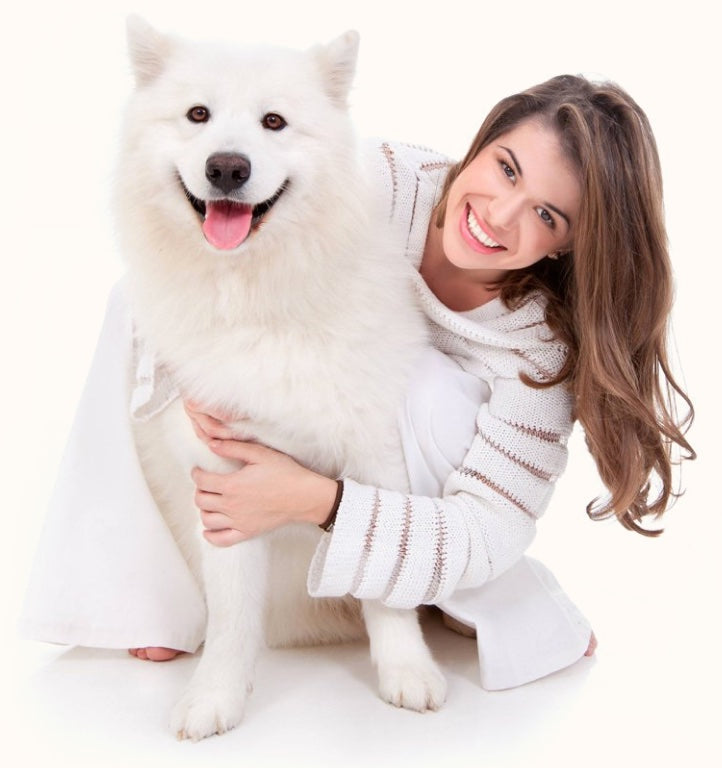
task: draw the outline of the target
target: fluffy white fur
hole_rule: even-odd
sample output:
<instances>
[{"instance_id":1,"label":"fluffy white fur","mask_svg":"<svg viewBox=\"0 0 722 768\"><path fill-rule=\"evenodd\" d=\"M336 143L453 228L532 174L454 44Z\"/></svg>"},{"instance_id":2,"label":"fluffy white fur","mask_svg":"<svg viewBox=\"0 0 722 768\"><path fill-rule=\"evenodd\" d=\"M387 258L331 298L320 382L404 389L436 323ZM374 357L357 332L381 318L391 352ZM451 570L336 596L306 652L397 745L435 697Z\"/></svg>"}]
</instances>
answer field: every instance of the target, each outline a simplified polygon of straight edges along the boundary
<instances>
[{"instance_id":1,"label":"fluffy white fur","mask_svg":"<svg viewBox=\"0 0 722 768\"><path fill-rule=\"evenodd\" d=\"M371 484L403 490L407 483L395 417L412 365L425 341L424 322L414 304L404 261L384 224L384 213L375 213L361 174L346 102L355 66L358 38L354 32L306 52L193 43L162 35L135 17L127 26L136 87L128 106L117 188L118 225L127 261L136 329L174 376L182 391L200 402L249 417L253 435L331 477L348 475ZM254 660L264 640L274 645L331 642L360 636L364 617L383 699L418 711L441 706L446 685L423 640L415 612L391 610L378 603L364 603L362 612L354 600L313 600L306 595L306 573L321 532L313 526L297 525L226 550L214 548L202 539L189 476L191 466L226 467L197 440L177 402L151 421L138 427L138 449L150 485L192 568L203 582L209 611L205 648L189 686L172 713L172 728L182 738L200 739L238 724L253 677ZM206 158L217 152L243 153L252 163L249 180L229 196L256 205L286 185L280 198L242 244L231 251L218 250L205 241L200 214L193 208L182 187L202 201L217 195L205 174ZM288 126L277 132L263 127L261 120L269 111L284 116ZM186 118L189 108L201 105L211 110L208 122L195 123Z\"/></svg>"}]
</instances>

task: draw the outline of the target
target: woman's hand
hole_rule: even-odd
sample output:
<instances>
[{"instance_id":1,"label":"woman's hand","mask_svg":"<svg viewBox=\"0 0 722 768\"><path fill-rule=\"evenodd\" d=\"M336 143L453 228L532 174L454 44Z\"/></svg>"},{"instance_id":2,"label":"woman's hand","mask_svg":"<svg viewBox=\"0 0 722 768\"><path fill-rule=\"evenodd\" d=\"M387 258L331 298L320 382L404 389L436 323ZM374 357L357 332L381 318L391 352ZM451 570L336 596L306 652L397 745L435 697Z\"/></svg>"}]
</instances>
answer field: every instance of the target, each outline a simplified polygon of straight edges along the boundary
<instances>
[{"instance_id":1,"label":"woman's hand","mask_svg":"<svg viewBox=\"0 0 722 768\"><path fill-rule=\"evenodd\" d=\"M215 473L196 468L192 472L192 478L196 485L195 503L200 509L205 538L214 545L225 547L265 533L292 522L324 523L333 507L337 490L337 482L303 467L287 455L256 443L201 437L216 455L244 462L243 468L227 473ZM201 419L203 433L208 436L207 427L215 433L229 428L213 416L204 415L212 421Z\"/></svg>"}]
</instances>

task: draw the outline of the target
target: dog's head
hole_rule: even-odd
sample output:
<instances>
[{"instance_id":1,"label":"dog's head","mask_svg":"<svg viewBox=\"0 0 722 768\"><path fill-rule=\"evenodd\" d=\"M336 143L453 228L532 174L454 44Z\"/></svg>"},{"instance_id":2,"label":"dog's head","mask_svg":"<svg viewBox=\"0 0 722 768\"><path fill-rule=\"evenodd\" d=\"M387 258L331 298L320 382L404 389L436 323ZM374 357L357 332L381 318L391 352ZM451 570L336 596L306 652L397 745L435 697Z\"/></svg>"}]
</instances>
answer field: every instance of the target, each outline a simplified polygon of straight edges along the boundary
<instances>
[{"instance_id":1,"label":"dog's head","mask_svg":"<svg viewBox=\"0 0 722 768\"><path fill-rule=\"evenodd\" d=\"M253 48L191 42L161 34L136 16L128 19L128 41L136 86L129 105L125 127L125 145L120 170L121 202L150 227L172 230L185 238L198 238L214 252L234 252L253 240L273 220L284 221L288 237L288 225L316 227L318 215L333 216L334 190L341 184L352 138L346 102L355 69L359 35L350 31L328 44L303 51L264 47Z\"/></svg>"}]
</instances>

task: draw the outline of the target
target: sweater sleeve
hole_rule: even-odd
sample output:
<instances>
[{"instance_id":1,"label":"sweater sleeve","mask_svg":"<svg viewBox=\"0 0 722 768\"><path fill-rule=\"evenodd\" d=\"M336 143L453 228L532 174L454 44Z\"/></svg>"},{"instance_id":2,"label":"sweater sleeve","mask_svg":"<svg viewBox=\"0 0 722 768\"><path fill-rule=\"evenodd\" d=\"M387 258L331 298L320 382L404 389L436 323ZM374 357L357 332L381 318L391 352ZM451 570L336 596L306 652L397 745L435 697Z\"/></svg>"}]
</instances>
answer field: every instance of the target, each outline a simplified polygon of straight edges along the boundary
<instances>
[{"instance_id":1,"label":"sweater sleeve","mask_svg":"<svg viewBox=\"0 0 722 768\"><path fill-rule=\"evenodd\" d=\"M566 443L572 428L570 397L561 385L540 389L529 387L516 377L497 379L489 401L481 406L477 417L475 437L462 463L447 479L441 499L410 495L346 480L335 527L321 539L309 572L309 593L316 597L350 595L366 599L379 599L391 607L407 608L440 602L458 589L479 586L514 565L534 538L536 521L546 509L555 481L566 465Z\"/></svg>"}]
</instances>

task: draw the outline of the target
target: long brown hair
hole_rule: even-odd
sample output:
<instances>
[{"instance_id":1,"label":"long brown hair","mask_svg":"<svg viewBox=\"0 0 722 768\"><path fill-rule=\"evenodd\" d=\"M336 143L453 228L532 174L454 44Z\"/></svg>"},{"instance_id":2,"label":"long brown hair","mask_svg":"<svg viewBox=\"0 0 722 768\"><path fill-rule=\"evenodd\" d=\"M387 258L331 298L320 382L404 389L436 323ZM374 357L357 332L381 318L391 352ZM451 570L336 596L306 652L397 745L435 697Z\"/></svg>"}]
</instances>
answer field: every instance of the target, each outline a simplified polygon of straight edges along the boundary
<instances>
[{"instance_id":1,"label":"long brown hair","mask_svg":"<svg viewBox=\"0 0 722 768\"><path fill-rule=\"evenodd\" d=\"M639 525L646 515L660 516L675 495L672 477L672 448L676 446L686 454L682 458L696 457L684 435L693 417L692 404L671 373L667 350L668 322L674 294L664 219L661 170L655 141L646 115L624 90L612 83L595 83L582 77L563 75L505 99L494 107L482 125L465 158L450 170L437 213L436 226L442 226L448 190L456 177L486 145L526 120L535 119L556 132L563 150L578 172L582 188L579 218L574 229L572 250L555 260L545 258L530 267L509 272L500 284L501 298L511 308L531 291L541 291L547 298L547 322L569 349L565 366L554 382L527 382L533 386L547 386L564 380L575 398L575 414L584 428L587 444L610 496L590 502L586 511L594 520L615 515L625 527L650 536L660 532ZM681 397L688 411L680 420L676 406Z\"/></svg>"}]
</instances>

